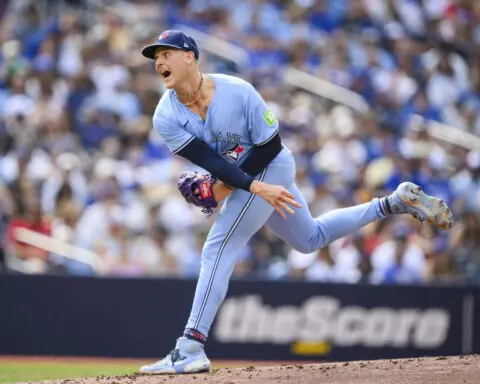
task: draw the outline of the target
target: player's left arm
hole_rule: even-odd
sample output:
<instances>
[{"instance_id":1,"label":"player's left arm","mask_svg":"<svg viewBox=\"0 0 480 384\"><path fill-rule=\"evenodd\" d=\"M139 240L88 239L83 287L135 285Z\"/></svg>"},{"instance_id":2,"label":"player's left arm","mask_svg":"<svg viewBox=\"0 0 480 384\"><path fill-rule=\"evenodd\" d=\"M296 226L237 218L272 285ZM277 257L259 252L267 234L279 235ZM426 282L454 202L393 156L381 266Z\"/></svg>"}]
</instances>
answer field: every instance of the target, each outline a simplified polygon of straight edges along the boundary
<instances>
[{"instance_id":1,"label":"player's left arm","mask_svg":"<svg viewBox=\"0 0 480 384\"><path fill-rule=\"evenodd\" d=\"M282 143L278 131L268 142L262 145L253 147L253 148L239 168L251 176L257 176L278 154L282 149ZM235 189L220 181L214 184L214 192L219 202L229 196Z\"/></svg>"}]
</instances>

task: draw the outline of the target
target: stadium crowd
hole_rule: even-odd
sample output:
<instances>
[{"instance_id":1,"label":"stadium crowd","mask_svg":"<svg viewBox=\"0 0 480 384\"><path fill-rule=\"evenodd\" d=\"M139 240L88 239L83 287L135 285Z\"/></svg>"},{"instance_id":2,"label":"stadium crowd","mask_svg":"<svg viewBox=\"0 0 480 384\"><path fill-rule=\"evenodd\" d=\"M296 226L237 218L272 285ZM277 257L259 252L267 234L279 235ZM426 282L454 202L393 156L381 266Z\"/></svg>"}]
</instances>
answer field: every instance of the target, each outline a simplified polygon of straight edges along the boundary
<instances>
[{"instance_id":1,"label":"stadium crowd","mask_svg":"<svg viewBox=\"0 0 480 384\"><path fill-rule=\"evenodd\" d=\"M127 276L196 276L199 271L201 247L213 220L183 201L175 186L180 171L192 165L172 156L152 127L151 116L164 89L151 63L140 55L140 48L155 39L161 31L181 24L214 35L247 51L248 63L241 65L202 51L200 61L203 72L223 72L240 76L254 83L278 118L284 143L296 154L298 182L314 215L390 193L401 181L411 180L449 203L457 219L454 228L446 234L407 217L394 217L371 225L312 254L303 255L289 248L264 227L243 250L234 274L237 278L298 279L329 282L406 283L480 283L480 153L433 138L427 131L431 120L480 136L480 2L472 0L302 0L80 1L10 1L0 6L0 269L11 272ZM283 70L291 66L361 94L370 105L370 114L358 114L346 107L311 94L282 81ZM93 257L93 264L67 258L63 254ZM24 229L53 238L36 237ZM81 253L70 246L89 251Z\"/></svg>"}]
</instances>

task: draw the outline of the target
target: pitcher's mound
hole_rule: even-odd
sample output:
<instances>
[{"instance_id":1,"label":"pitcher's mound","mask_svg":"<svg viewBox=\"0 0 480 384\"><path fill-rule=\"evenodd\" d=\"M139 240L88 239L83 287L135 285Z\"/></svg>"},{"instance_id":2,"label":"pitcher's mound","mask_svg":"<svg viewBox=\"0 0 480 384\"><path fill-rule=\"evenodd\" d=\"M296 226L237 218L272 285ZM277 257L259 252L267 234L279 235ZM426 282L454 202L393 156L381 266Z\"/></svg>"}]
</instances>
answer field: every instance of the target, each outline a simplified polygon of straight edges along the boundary
<instances>
[{"instance_id":1,"label":"pitcher's mound","mask_svg":"<svg viewBox=\"0 0 480 384\"><path fill-rule=\"evenodd\" d=\"M246 368L224 369L215 370L209 373L182 375L145 375L135 374L115 377L101 376L96 378L54 381L49 383L62 384L115 384L168 383L197 384L202 383L211 384L266 384L270 383L283 384L307 384L318 383L325 384L329 383L382 384L404 383L413 384L480 384L480 355L466 356L419 358L332 363L324 363L304 365L289 365L265 367L258 367L250 366Z\"/></svg>"}]
</instances>

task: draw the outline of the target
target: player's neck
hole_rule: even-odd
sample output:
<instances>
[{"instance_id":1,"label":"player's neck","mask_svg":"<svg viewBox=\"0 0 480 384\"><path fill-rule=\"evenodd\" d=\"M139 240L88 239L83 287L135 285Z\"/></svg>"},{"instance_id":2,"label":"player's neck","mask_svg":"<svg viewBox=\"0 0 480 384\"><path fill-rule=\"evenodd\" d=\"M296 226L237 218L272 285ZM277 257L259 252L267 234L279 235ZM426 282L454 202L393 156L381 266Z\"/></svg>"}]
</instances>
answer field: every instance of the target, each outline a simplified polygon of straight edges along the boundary
<instances>
[{"instance_id":1,"label":"player's neck","mask_svg":"<svg viewBox=\"0 0 480 384\"><path fill-rule=\"evenodd\" d=\"M198 70L189 74L185 80L174 89L177 95L182 99L189 99L196 96L201 90L202 85L203 81L203 76Z\"/></svg>"}]
</instances>

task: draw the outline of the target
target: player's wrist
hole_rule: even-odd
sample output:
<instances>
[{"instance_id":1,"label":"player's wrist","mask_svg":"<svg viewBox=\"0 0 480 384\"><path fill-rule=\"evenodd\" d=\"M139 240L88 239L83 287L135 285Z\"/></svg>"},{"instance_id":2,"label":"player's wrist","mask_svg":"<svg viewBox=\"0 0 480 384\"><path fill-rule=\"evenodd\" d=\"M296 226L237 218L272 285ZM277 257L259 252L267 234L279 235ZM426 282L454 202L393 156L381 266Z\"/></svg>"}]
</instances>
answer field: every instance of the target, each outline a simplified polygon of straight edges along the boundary
<instances>
[{"instance_id":1,"label":"player's wrist","mask_svg":"<svg viewBox=\"0 0 480 384\"><path fill-rule=\"evenodd\" d=\"M261 181L255 180L251 183L250 188L250 192L254 194L258 194L261 191L263 183Z\"/></svg>"},{"instance_id":2,"label":"player's wrist","mask_svg":"<svg viewBox=\"0 0 480 384\"><path fill-rule=\"evenodd\" d=\"M235 188L223 182L224 181L217 180L215 184L213 185L217 185L222 188L225 189L230 190L228 191L233 191Z\"/></svg>"},{"instance_id":3,"label":"player's wrist","mask_svg":"<svg viewBox=\"0 0 480 384\"><path fill-rule=\"evenodd\" d=\"M218 202L222 201L232 193L234 189L230 186L226 184L219 180L217 180L213 185L212 187L215 200Z\"/></svg>"}]
</instances>

